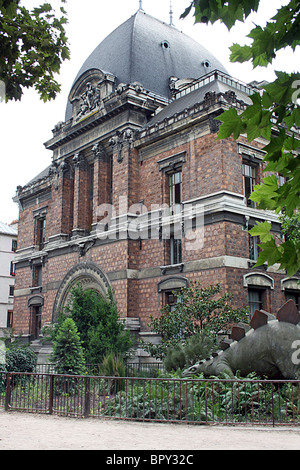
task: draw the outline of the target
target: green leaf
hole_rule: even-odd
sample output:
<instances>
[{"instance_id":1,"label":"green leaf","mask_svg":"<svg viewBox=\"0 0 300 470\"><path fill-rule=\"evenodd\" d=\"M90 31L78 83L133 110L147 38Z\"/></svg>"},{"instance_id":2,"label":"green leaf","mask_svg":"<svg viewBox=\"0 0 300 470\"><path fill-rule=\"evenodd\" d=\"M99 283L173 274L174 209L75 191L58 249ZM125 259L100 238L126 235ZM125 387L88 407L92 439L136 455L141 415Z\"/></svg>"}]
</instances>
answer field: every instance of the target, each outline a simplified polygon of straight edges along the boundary
<instances>
[{"instance_id":1,"label":"green leaf","mask_svg":"<svg viewBox=\"0 0 300 470\"><path fill-rule=\"evenodd\" d=\"M251 195L249 199L258 203L258 209L264 209L275 210L277 206L278 198L278 187L277 178L274 174L268 176L264 178L262 184L254 186L254 190Z\"/></svg>"},{"instance_id":2,"label":"green leaf","mask_svg":"<svg viewBox=\"0 0 300 470\"><path fill-rule=\"evenodd\" d=\"M265 221L263 222L256 222L256 224L249 232L251 236L259 236L261 241L264 242L270 241L272 240L272 236L270 233L271 225L269 222Z\"/></svg>"},{"instance_id":3,"label":"green leaf","mask_svg":"<svg viewBox=\"0 0 300 470\"><path fill-rule=\"evenodd\" d=\"M228 137L233 134L234 139L237 139L244 129L244 126L235 108L230 108L230 109L221 114L217 119L222 121L224 123L220 127L217 139L220 140Z\"/></svg>"},{"instance_id":4,"label":"green leaf","mask_svg":"<svg viewBox=\"0 0 300 470\"><path fill-rule=\"evenodd\" d=\"M281 254L280 250L276 245L275 240L271 236L271 240L267 241L262 244L259 244L259 247L263 249L262 250L259 254L255 267L260 266L266 262L269 266L273 266L275 264L280 262Z\"/></svg>"}]
</instances>

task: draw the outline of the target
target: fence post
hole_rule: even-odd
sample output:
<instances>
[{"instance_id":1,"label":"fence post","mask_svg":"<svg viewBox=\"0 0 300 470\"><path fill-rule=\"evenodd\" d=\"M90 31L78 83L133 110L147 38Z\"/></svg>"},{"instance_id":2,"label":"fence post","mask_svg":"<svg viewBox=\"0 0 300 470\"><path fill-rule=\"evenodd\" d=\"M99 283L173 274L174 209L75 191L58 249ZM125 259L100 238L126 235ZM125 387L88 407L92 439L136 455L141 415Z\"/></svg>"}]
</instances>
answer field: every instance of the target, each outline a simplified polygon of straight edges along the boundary
<instances>
[{"instance_id":1,"label":"fence post","mask_svg":"<svg viewBox=\"0 0 300 470\"><path fill-rule=\"evenodd\" d=\"M90 412L90 377L86 377L85 380L85 398L84 413L84 417L87 418L89 416Z\"/></svg>"},{"instance_id":2,"label":"fence post","mask_svg":"<svg viewBox=\"0 0 300 470\"><path fill-rule=\"evenodd\" d=\"M11 380L12 376L9 372L7 375L7 379L5 395L5 411L8 411L11 406Z\"/></svg>"},{"instance_id":3,"label":"fence post","mask_svg":"<svg viewBox=\"0 0 300 470\"><path fill-rule=\"evenodd\" d=\"M54 391L54 375L50 375L50 385L49 402L49 414L51 414L53 413L53 409Z\"/></svg>"},{"instance_id":4,"label":"fence post","mask_svg":"<svg viewBox=\"0 0 300 470\"><path fill-rule=\"evenodd\" d=\"M272 389L272 401L271 399L272 405L272 424L274 428L275 425L275 420L274 405L274 397L273 393L274 389L274 384L273 381L271 385Z\"/></svg>"}]
</instances>

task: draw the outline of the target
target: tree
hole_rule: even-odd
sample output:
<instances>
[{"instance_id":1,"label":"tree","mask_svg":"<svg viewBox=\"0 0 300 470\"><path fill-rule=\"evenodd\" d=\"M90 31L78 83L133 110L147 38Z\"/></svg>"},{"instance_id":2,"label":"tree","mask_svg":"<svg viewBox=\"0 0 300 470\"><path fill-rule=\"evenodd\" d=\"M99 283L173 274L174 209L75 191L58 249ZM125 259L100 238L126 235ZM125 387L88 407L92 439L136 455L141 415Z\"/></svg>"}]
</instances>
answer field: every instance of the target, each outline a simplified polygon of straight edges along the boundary
<instances>
[{"instance_id":1,"label":"tree","mask_svg":"<svg viewBox=\"0 0 300 470\"><path fill-rule=\"evenodd\" d=\"M69 51L64 26L67 22L66 13L62 5L60 9L60 16L56 15L50 3L46 3L30 11L20 4L20 0L0 0L0 81L5 84L5 90L6 100L20 100L24 89L34 87L44 102L55 97L60 90L60 86L53 76L60 71L61 64L64 60L69 58ZM59 0L64 4L67 0Z\"/></svg>"},{"instance_id":2,"label":"tree","mask_svg":"<svg viewBox=\"0 0 300 470\"><path fill-rule=\"evenodd\" d=\"M258 209L267 209L285 213L288 217L292 217L295 211L300 211L300 157L298 151L299 145L300 109L299 105L300 89L300 73L288 74L282 71L276 71L276 80L263 86L261 93L255 93L251 96L252 104L240 115L235 108L231 108L218 117L222 122L217 139L223 139L232 135L235 140L242 134L246 134L249 142L258 137L263 137L269 142L263 149L266 153L265 158L266 166L264 171L274 173L265 177L260 185L256 186L250 198L258 203ZM290 46L294 51L300 43L299 25L300 21L300 5L298 0L290 0L287 5L281 7L264 27L255 26L247 36L252 39L251 45L232 44L230 61L235 62L251 61L254 66L266 66L271 63L279 50ZM257 12L261 0L194 0L182 15L184 18L194 7L195 22L215 23L219 19L230 29L238 21L244 21L252 11ZM300 240L289 239L278 244L271 233L271 224L264 222L256 225L250 232L251 236L259 235L261 240L261 249L256 266L262 265L266 261L269 266L279 262L281 268L286 270L290 277L300 268ZM286 178L283 185L278 184L276 172Z\"/></svg>"},{"instance_id":3,"label":"tree","mask_svg":"<svg viewBox=\"0 0 300 470\"><path fill-rule=\"evenodd\" d=\"M151 343L145 343L144 346L154 357L161 358L165 357L170 348L176 348L183 345L190 337L200 332L202 332L215 338L218 333L226 329L231 322L248 321L248 313L246 309L234 309L231 304L232 295L228 292L221 296L217 297L221 290L221 284L212 285L203 289L198 281L191 281L190 286L182 289L173 293L177 297L177 302L172 310L168 304L163 307L158 318L150 317L150 321L149 328L162 336L162 340L161 344L155 345Z\"/></svg>"},{"instance_id":4,"label":"tree","mask_svg":"<svg viewBox=\"0 0 300 470\"><path fill-rule=\"evenodd\" d=\"M125 358L133 345L133 341L130 336L130 332L125 330L125 326L121 319L116 303L113 297L113 293L110 289L106 298L91 288L84 290L79 284L72 289L70 303L65 312L69 314L76 323L85 352L86 361L91 364L98 364L102 363L103 357L107 354L111 352L118 354Z\"/></svg>"},{"instance_id":5,"label":"tree","mask_svg":"<svg viewBox=\"0 0 300 470\"><path fill-rule=\"evenodd\" d=\"M56 373L60 374L81 375L85 373L84 364L85 364L84 357L84 353L78 331L74 321L70 318L65 318L58 329L55 340L53 342L53 352L52 359L56 365Z\"/></svg>"}]
</instances>

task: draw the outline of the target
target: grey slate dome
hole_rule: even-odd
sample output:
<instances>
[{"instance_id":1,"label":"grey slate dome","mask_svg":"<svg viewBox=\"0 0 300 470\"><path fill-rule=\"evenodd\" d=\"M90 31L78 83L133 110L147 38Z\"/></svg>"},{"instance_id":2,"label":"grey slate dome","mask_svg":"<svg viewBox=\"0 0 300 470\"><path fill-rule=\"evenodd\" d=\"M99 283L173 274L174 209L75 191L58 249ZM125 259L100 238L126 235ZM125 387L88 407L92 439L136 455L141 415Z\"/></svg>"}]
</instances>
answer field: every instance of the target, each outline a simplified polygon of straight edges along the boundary
<instances>
[{"instance_id":1,"label":"grey slate dome","mask_svg":"<svg viewBox=\"0 0 300 470\"><path fill-rule=\"evenodd\" d=\"M185 78L198 78L215 69L226 72L225 68L213 55L197 42L175 28L147 14L142 10L138 10L135 14L113 31L100 43L83 64L74 82L84 73L91 69L99 69L104 72L116 75L116 86L120 83L130 84L139 81L145 89L161 96L170 98L169 80L172 76L180 79ZM71 119L71 105L68 101L66 113L66 120Z\"/></svg>"}]
</instances>

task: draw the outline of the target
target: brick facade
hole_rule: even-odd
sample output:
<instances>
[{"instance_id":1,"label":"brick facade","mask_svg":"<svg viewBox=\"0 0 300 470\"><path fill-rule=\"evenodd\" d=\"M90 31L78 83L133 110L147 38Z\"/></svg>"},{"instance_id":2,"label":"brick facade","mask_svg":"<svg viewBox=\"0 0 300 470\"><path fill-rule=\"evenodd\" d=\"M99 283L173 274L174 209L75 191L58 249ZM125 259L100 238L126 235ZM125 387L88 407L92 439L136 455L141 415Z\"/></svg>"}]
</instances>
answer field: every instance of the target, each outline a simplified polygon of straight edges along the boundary
<instances>
[{"instance_id":1,"label":"brick facade","mask_svg":"<svg viewBox=\"0 0 300 470\"><path fill-rule=\"evenodd\" d=\"M275 234L280 240L280 227L277 215L258 210L247 204L243 163L255 168L255 184L261 180L263 167L262 139L249 143L242 138L237 141L231 139L217 140L215 117L230 105L245 106L241 99L229 104L225 93L214 94L208 104L207 94L190 102L187 109L181 97L171 103L152 97L151 103L147 92L127 85L120 91L110 91L99 109L77 122L74 116L52 132L54 137L45 144L54 153L50 170L32 183L18 190L17 199L20 205L18 249L16 263L14 322L15 333L31 339L38 337L42 326L55 320L58 311L65 305L70 285L78 281L103 293L111 285L123 318L139 322L140 333L148 332L149 315L157 316L167 299L168 286L178 286L193 279L199 280L203 287L220 282L223 291L232 292L234 307L243 307L249 303L249 291L255 292L263 309L275 312L285 300L287 292L297 290L296 283L274 267L253 269L256 240L250 240L248 230L257 221L270 220ZM179 211L172 207L170 197L180 201ZM180 183L172 183L172 175L180 173ZM40 286L34 278L35 268L40 275ZM43 241L36 227L44 227ZM81 90L85 88L84 81L91 78L83 76ZM154 116L154 110L159 107L165 108ZM163 289L158 288L164 280L168 281Z\"/></svg>"}]
</instances>

